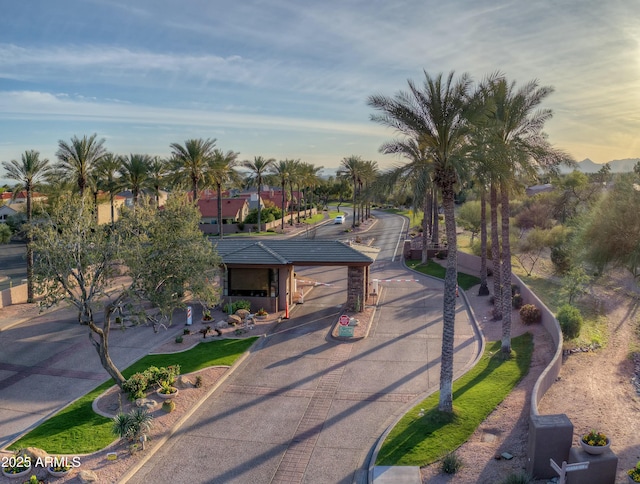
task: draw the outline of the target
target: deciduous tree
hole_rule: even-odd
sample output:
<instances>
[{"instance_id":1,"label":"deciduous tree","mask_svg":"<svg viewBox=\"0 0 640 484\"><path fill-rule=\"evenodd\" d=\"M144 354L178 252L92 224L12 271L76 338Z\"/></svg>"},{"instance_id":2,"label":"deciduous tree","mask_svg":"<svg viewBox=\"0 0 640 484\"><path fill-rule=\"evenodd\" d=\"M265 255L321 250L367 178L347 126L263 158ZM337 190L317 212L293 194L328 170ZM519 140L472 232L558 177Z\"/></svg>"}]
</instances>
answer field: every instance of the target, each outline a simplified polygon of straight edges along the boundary
<instances>
[{"instance_id":1,"label":"deciduous tree","mask_svg":"<svg viewBox=\"0 0 640 484\"><path fill-rule=\"evenodd\" d=\"M38 291L44 295L43 304L48 307L65 301L77 309L80 323L88 325L90 341L95 348L105 369L118 385L122 386L124 378L111 359L109 351L109 337L114 314L132 310L136 320L150 320L156 325L170 322L173 310L183 305L184 296L188 293L193 297L211 304L215 301L216 293L211 284L219 263L214 250L198 229L199 214L197 208L183 200L171 200L164 211L157 211L153 206L141 206L136 212L125 211L122 218L114 225L98 225L92 212L92 204L85 197L70 197L54 205L48 216L30 225L30 233L34 238L34 248L37 254L34 270ZM160 317L134 310L143 301L150 302L159 313ZM121 286L116 285L116 278L123 276L126 283ZM104 308L104 318L96 318L96 313ZM107 294L108 289L116 289L112 294Z\"/></svg>"}]
</instances>

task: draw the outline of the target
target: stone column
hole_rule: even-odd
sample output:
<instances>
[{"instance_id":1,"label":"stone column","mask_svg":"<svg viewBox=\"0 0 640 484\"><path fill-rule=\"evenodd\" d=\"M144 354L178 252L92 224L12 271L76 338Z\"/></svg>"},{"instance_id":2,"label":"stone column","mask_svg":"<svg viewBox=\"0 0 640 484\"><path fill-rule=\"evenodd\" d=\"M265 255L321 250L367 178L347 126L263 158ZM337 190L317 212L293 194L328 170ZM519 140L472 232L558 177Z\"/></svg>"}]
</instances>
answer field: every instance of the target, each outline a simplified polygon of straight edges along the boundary
<instances>
[{"instance_id":1,"label":"stone column","mask_svg":"<svg viewBox=\"0 0 640 484\"><path fill-rule=\"evenodd\" d=\"M364 309L364 305L366 298L365 273L365 266L348 266L347 287L347 309L353 311L359 306L360 310Z\"/></svg>"}]
</instances>

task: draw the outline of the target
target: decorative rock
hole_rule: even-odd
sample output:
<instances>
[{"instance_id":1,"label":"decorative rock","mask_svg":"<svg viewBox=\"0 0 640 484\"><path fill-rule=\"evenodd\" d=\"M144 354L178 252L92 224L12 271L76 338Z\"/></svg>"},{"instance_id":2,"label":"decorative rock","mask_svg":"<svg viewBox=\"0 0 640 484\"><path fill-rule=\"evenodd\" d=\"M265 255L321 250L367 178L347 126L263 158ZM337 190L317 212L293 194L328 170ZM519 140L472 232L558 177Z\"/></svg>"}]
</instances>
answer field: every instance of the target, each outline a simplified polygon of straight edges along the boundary
<instances>
[{"instance_id":1,"label":"decorative rock","mask_svg":"<svg viewBox=\"0 0 640 484\"><path fill-rule=\"evenodd\" d=\"M237 325L241 324L242 320L242 318L236 315L229 315L227 319L227 322L231 325Z\"/></svg>"},{"instance_id":2,"label":"decorative rock","mask_svg":"<svg viewBox=\"0 0 640 484\"><path fill-rule=\"evenodd\" d=\"M245 309L238 309L235 313L236 316L239 316L243 321L250 313L251 312Z\"/></svg>"},{"instance_id":3,"label":"decorative rock","mask_svg":"<svg viewBox=\"0 0 640 484\"><path fill-rule=\"evenodd\" d=\"M83 483L97 482L98 478L97 474L93 471L89 470L81 470L78 475L78 479Z\"/></svg>"},{"instance_id":4,"label":"decorative rock","mask_svg":"<svg viewBox=\"0 0 640 484\"><path fill-rule=\"evenodd\" d=\"M191 387L193 383L190 379L183 375L180 375L177 379L176 386L179 388L186 388Z\"/></svg>"},{"instance_id":5,"label":"decorative rock","mask_svg":"<svg viewBox=\"0 0 640 484\"><path fill-rule=\"evenodd\" d=\"M145 398L140 398L135 401L135 404L137 407L144 408L150 411L154 410L157 404L156 400Z\"/></svg>"},{"instance_id":6,"label":"decorative rock","mask_svg":"<svg viewBox=\"0 0 640 484\"><path fill-rule=\"evenodd\" d=\"M47 452L41 449L34 447L28 447L21 450L19 455L27 457L28 456L33 463L37 462L39 458L41 462L44 462L49 456Z\"/></svg>"},{"instance_id":7,"label":"decorative rock","mask_svg":"<svg viewBox=\"0 0 640 484\"><path fill-rule=\"evenodd\" d=\"M220 321L215 324L215 328L217 329L221 329L228 328L229 326L229 324L225 321Z\"/></svg>"}]
</instances>

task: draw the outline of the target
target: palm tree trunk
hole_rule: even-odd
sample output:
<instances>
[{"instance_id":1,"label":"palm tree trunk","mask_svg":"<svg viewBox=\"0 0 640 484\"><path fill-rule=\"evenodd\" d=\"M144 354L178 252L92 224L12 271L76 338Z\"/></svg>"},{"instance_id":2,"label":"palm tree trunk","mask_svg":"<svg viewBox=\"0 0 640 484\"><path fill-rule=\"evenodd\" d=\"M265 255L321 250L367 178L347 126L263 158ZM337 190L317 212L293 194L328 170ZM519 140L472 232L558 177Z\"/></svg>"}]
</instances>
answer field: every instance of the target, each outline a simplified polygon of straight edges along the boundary
<instances>
[{"instance_id":1,"label":"palm tree trunk","mask_svg":"<svg viewBox=\"0 0 640 484\"><path fill-rule=\"evenodd\" d=\"M258 232L261 232L261 202L260 193L261 181L262 181L260 176L258 176L258 180L257 178L258 184L257 196L258 208L257 218L258 226Z\"/></svg>"},{"instance_id":2,"label":"palm tree trunk","mask_svg":"<svg viewBox=\"0 0 640 484\"><path fill-rule=\"evenodd\" d=\"M425 190L423 200L423 209L422 230L423 228L422 237L422 253L421 262L425 265L428 261L428 218L430 214L431 207L430 206L431 195L429 190Z\"/></svg>"},{"instance_id":3,"label":"palm tree trunk","mask_svg":"<svg viewBox=\"0 0 640 484\"><path fill-rule=\"evenodd\" d=\"M198 197L198 181L196 178L192 178L193 199L194 204L197 203Z\"/></svg>"},{"instance_id":4,"label":"palm tree trunk","mask_svg":"<svg viewBox=\"0 0 640 484\"><path fill-rule=\"evenodd\" d=\"M354 210L352 222L352 227L354 230L356 226L357 216L357 180L355 176L353 178L353 210Z\"/></svg>"},{"instance_id":5,"label":"palm tree trunk","mask_svg":"<svg viewBox=\"0 0 640 484\"><path fill-rule=\"evenodd\" d=\"M26 255L27 263L27 303L34 303L34 264L33 245L32 247L33 239L29 230L27 237ZM30 225L32 218L32 188L29 183L25 186L27 198L27 204L26 208L27 214L27 220Z\"/></svg>"},{"instance_id":6,"label":"palm tree trunk","mask_svg":"<svg viewBox=\"0 0 640 484\"><path fill-rule=\"evenodd\" d=\"M299 224L300 220L300 213L301 199L301 195L300 184L297 184L297 191L298 195L297 202L297 221Z\"/></svg>"},{"instance_id":7,"label":"palm tree trunk","mask_svg":"<svg viewBox=\"0 0 640 484\"><path fill-rule=\"evenodd\" d=\"M509 192L506 180L501 180L500 186L501 196L501 211L502 219L501 223L502 229L502 252L501 267L502 289L502 305L503 309L502 332L502 340L501 349L503 354L509 355L511 352L511 324L512 302L511 279L511 257L509 236L510 234L509 225Z\"/></svg>"},{"instance_id":8,"label":"palm tree trunk","mask_svg":"<svg viewBox=\"0 0 640 484\"><path fill-rule=\"evenodd\" d=\"M500 241L498 229L498 212L497 189L493 181L490 188L491 233L491 237L493 273L494 299L493 319L498 320L502 319L502 298L500 249L499 245Z\"/></svg>"},{"instance_id":9,"label":"palm tree trunk","mask_svg":"<svg viewBox=\"0 0 640 484\"><path fill-rule=\"evenodd\" d=\"M222 239L223 237L223 230L222 215L221 192L221 184L217 182L216 186L217 190L217 204L218 218L219 238Z\"/></svg>"},{"instance_id":10,"label":"palm tree trunk","mask_svg":"<svg viewBox=\"0 0 640 484\"><path fill-rule=\"evenodd\" d=\"M490 291L489 292L487 281L488 277L487 272L487 235L486 212L486 194L483 189L480 194L481 215L480 230L481 252L480 284L478 295L483 296L489 295Z\"/></svg>"},{"instance_id":11,"label":"palm tree trunk","mask_svg":"<svg viewBox=\"0 0 640 484\"><path fill-rule=\"evenodd\" d=\"M457 241L455 219L453 181L446 186L442 188L442 197L445 216L445 227L448 249L447 261L444 286L443 305L443 332L441 362L440 383L439 411L453 413L452 392L455 315L457 279Z\"/></svg>"},{"instance_id":12,"label":"palm tree trunk","mask_svg":"<svg viewBox=\"0 0 640 484\"><path fill-rule=\"evenodd\" d=\"M282 178L282 193L281 214L281 230L284 231L285 210L286 186L286 182L284 178Z\"/></svg>"},{"instance_id":13,"label":"palm tree trunk","mask_svg":"<svg viewBox=\"0 0 640 484\"><path fill-rule=\"evenodd\" d=\"M114 196L113 191L110 191L110 209L111 221L111 225L113 226L115 222L115 215Z\"/></svg>"},{"instance_id":14,"label":"palm tree trunk","mask_svg":"<svg viewBox=\"0 0 640 484\"><path fill-rule=\"evenodd\" d=\"M433 217L432 242L435 247L439 247L439 219L438 202L438 198L437 191L433 189Z\"/></svg>"}]
</instances>

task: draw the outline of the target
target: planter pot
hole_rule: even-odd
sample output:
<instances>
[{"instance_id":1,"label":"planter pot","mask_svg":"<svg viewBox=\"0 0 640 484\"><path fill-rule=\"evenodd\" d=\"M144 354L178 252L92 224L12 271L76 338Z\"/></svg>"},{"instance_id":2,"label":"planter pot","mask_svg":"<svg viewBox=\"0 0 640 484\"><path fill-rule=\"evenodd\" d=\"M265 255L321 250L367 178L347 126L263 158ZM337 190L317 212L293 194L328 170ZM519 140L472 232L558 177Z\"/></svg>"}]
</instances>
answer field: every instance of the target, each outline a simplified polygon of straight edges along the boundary
<instances>
[{"instance_id":1,"label":"planter pot","mask_svg":"<svg viewBox=\"0 0 640 484\"><path fill-rule=\"evenodd\" d=\"M599 455L605 452L610 447L610 443L611 443L610 439L607 439L607 444L604 446L592 446L587 444L581 439L579 440L580 444L583 450L588 453L592 455Z\"/></svg>"},{"instance_id":2,"label":"planter pot","mask_svg":"<svg viewBox=\"0 0 640 484\"><path fill-rule=\"evenodd\" d=\"M66 471L54 471L53 468L49 467L48 466L47 470L49 474L53 477L63 477L67 475L69 473L71 469L70 469Z\"/></svg>"},{"instance_id":3,"label":"planter pot","mask_svg":"<svg viewBox=\"0 0 640 484\"><path fill-rule=\"evenodd\" d=\"M256 315L253 317L257 320L263 321L267 319L268 315Z\"/></svg>"},{"instance_id":4,"label":"planter pot","mask_svg":"<svg viewBox=\"0 0 640 484\"><path fill-rule=\"evenodd\" d=\"M10 478L11 479L18 478L26 476L31 472L32 468L30 465L28 468L20 472L16 473L11 473L7 471L3 468L2 470L2 474L6 477Z\"/></svg>"},{"instance_id":5,"label":"planter pot","mask_svg":"<svg viewBox=\"0 0 640 484\"><path fill-rule=\"evenodd\" d=\"M170 394L162 393L158 390L156 393L160 398L165 400L173 398L178 395L178 389L176 389L176 391Z\"/></svg>"}]
</instances>

